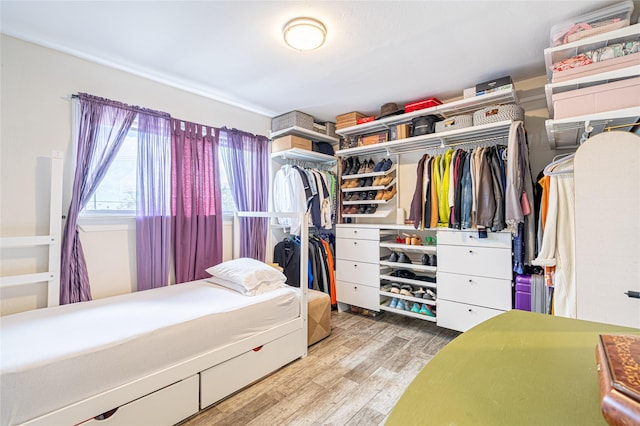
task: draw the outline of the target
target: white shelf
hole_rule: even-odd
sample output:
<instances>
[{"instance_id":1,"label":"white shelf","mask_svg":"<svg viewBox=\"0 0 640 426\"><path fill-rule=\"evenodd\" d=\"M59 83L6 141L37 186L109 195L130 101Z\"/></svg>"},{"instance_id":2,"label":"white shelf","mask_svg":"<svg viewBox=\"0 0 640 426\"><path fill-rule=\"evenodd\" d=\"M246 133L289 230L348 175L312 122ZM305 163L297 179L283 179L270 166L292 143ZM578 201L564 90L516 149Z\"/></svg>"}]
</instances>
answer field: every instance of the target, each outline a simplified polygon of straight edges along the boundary
<instances>
[{"instance_id":1,"label":"white shelf","mask_svg":"<svg viewBox=\"0 0 640 426\"><path fill-rule=\"evenodd\" d=\"M437 288L437 283L434 283L425 281L410 279L384 274L380 276L380 279L392 282L402 283L411 285L416 286L432 288Z\"/></svg>"},{"instance_id":2,"label":"white shelf","mask_svg":"<svg viewBox=\"0 0 640 426\"><path fill-rule=\"evenodd\" d=\"M615 126L619 126L636 123L640 118L640 106L624 109L562 119L554 120L546 120L545 125L550 145L552 149L576 149L579 145L579 141L585 129L585 123L588 121L593 130L591 137L604 131L606 127ZM624 128L616 130L626 130Z\"/></svg>"},{"instance_id":3,"label":"white shelf","mask_svg":"<svg viewBox=\"0 0 640 426\"><path fill-rule=\"evenodd\" d=\"M395 184L397 180L393 179L388 185L384 186L370 186L364 187L346 188L340 190L343 192L359 192L377 190L385 190L389 188Z\"/></svg>"},{"instance_id":4,"label":"white shelf","mask_svg":"<svg viewBox=\"0 0 640 426\"><path fill-rule=\"evenodd\" d=\"M271 158L276 161L283 163L289 160L307 161L316 163L327 164L332 164L336 162L336 157L313 151L306 150L298 148L292 148L287 150L276 152L271 154Z\"/></svg>"},{"instance_id":5,"label":"white shelf","mask_svg":"<svg viewBox=\"0 0 640 426\"><path fill-rule=\"evenodd\" d=\"M411 263L404 263L392 262L381 260L379 265L387 266L398 269L409 269L417 271L426 272L437 272L437 266L433 266L423 265Z\"/></svg>"},{"instance_id":6,"label":"white shelf","mask_svg":"<svg viewBox=\"0 0 640 426\"><path fill-rule=\"evenodd\" d=\"M342 157L357 155L385 154L399 153L418 150L428 148L445 147L451 144L458 143L475 142L482 139L491 139L504 137L506 142L510 127L513 121L507 120L499 122L486 124L425 135L359 147L345 149L336 151L336 155Z\"/></svg>"},{"instance_id":7,"label":"white shelf","mask_svg":"<svg viewBox=\"0 0 640 426\"><path fill-rule=\"evenodd\" d=\"M291 135L302 137L314 141L319 141L328 142L334 145L339 144L339 138L331 136L311 130L296 126L291 127L270 133L270 138L273 139L280 137Z\"/></svg>"},{"instance_id":8,"label":"white shelf","mask_svg":"<svg viewBox=\"0 0 640 426\"><path fill-rule=\"evenodd\" d=\"M394 250L402 250L424 252L431 252L436 253L437 249L436 245L411 245L407 244L395 243L380 242L380 247L388 248Z\"/></svg>"},{"instance_id":9,"label":"white shelf","mask_svg":"<svg viewBox=\"0 0 640 426\"><path fill-rule=\"evenodd\" d=\"M383 210L379 209L375 212L377 213L367 214L341 214L342 217L347 218L385 218L389 216L391 212L390 210ZM371 204L373 203L369 203L367 204Z\"/></svg>"},{"instance_id":10,"label":"white shelf","mask_svg":"<svg viewBox=\"0 0 640 426\"><path fill-rule=\"evenodd\" d=\"M551 68L554 63L570 58L584 52L607 46L611 44L640 39L640 23L604 33L603 33L562 45L545 49L544 54L545 63L548 80L551 81L552 76L552 72Z\"/></svg>"},{"instance_id":11,"label":"white shelf","mask_svg":"<svg viewBox=\"0 0 640 426\"><path fill-rule=\"evenodd\" d=\"M550 83L545 85L545 93L550 117L554 114L552 95L555 94L603 83L613 80L640 76L640 64L618 69L578 78L556 83Z\"/></svg>"},{"instance_id":12,"label":"white shelf","mask_svg":"<svg viewBox=\"0 0 640 426\"><path fill-rule=\"evenodd\" d=\"M343 136L351 136L388 130L391 126L406 123L410 123L413 118L429 115L438 115L445 118L455 115L470 113L491 105L503 103L517 103L516 91L512 89L510 90L499 91L470 98L468 98L404 114L397 115L370 122L344 128L335 132Z\"/></svg>"},{"instance_id":13,"label":"white shelf","mask_svg":"<svg viewBox=\"0 0 640 426\"><path fill-rule=\"evenodd\" d=\"M398 314L407 316L424 320L434 322L436 322L436 317L432 317L424 314L417 314L410 311L394 309L389 307L385 305L380 305L380 310L385 311L392 312Z\"/></svg>"},{"instance_id":14,"label":"white shelf","mask_svg":"<svg viewBox=\"0 0 640 426\"><path fill-rule=\"evenodd\" d=\"M423 303L428 305L435 306L436 302L435 300L426 299L403 295L402 294L387 292L381 290L380 295L388 297L400 299L418 303L422 304Z\"/></svg>"},{"instance_id":15,"label":"white shelf","mask_svg":"<svg viewBox=\"0 0 640 426\"><path fill-rule=\"evenodd\" d=\"M374 177L387 175L395 171L397 167L395 164L387 171L385 171L366 173L361 174L343 175L341 180L356 179L357 179L369 177Z\"/></svg>"},{"instance_id":16,"label":"white shelf","mask_svg":"<svg viewBox=\"0 0 640 426\"><path fill-rule=\"evenodd\" d=\"M386 200L367 200L347 201L343 201L342 205L354 205L369 204L373 204L382 205L390 203L395 197L395 194L394 197L389 200L385 201Z\"/></svg>"}]
</instances>

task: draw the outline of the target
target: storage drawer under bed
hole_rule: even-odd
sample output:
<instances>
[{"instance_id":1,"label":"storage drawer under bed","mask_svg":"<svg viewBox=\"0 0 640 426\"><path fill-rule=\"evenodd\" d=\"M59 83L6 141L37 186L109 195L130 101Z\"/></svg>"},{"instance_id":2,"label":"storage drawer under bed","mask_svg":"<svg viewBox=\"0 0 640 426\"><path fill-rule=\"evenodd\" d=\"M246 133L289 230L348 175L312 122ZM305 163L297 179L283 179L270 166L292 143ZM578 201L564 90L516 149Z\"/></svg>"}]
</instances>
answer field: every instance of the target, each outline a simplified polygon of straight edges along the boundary
<instances>
[{"instance_id":1,"label":"storage drawer under bed","mask_svg":"<svg viewBox=\"0 0 640 426\"><path fill-rule=\"evenodd\" d=\"M296 330L291 333L270 342L258 348L251 350L229 360L223 362L200 373L200 405L202 409L215 403L283 366L299 357L301 353L302 337L302 330ZM305 327L304 333L308 332Z\"/></svg>"},{"instance_id":2,"label":"storage drawer under bed","mask_svg":"<svg viewBox=\"0 0 640 426\"><path fill-rule=\"evenodd\" d=\"M173 425L198 412L199 408L198 399L199 385L198 374L195 375L119 407L113 411L104 414L104 418L100 420L94 418L80 424L84 426L102 426L106 425L113 426L147 425L151 426L166 425Z\"/></svg>"}]
</instances>

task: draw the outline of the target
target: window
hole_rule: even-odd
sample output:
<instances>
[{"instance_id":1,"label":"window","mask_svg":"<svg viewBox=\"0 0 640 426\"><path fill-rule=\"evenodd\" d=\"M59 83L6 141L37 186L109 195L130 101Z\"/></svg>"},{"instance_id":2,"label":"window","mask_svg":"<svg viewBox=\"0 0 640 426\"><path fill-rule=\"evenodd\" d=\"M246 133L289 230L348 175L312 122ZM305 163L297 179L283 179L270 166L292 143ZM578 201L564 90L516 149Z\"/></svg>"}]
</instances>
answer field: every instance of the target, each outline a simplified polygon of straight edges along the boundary
<instances>
[{"instance_id":1,"label":"window","mask_svg":"<svg viewBox=\"0 0 640 426\"><path fill-rule=\"evenodd\" d=\"M104 215L116 214L127 215L135 215L136 209L137 175L136 171L137 165L137 118L132 125L115 158L96 191L85 207L83 212L91 214Z\"/></svg>"},{"instance_id":2,"label":"window","mask_svg":"<svg viewBox=\"0 0 640 426\"><path fill-rule=\"evenodd\" d=\"M96 191L85 207L83 213L87 215L104 216L113 215L136 216L137 166L137 119L136 119L123 142L117 155ZM234 202L224 163L220 159L219 164L220 169L219 173L220 181L222 212L226 215L232 215L237 209Z\"/></svg>"}]
</instances>

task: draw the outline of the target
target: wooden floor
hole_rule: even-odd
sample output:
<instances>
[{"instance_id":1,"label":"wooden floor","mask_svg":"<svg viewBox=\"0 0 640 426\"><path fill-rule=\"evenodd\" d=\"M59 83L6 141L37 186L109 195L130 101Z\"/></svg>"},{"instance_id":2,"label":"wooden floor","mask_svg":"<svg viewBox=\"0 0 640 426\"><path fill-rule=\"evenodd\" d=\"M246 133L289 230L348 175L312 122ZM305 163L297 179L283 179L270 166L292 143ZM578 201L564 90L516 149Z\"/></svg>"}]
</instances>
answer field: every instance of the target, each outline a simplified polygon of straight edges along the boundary
<instances>
[{"instance_id":1,"label":"wooden floor","mask_svg":"<svg viewBox=\"0 0 640 426\"><path fill-rule=\"evenodd\" d=\"M430 322L388 313L372 318L344 312L333 311L331 317L332 335L310 347L306 358L295 361L262 380L216 405L183 422L182 426L229 425L373 425L383 424L391 410L410 382L438 351L460 333L439 327Z\"/></svg>"}]
</instances>

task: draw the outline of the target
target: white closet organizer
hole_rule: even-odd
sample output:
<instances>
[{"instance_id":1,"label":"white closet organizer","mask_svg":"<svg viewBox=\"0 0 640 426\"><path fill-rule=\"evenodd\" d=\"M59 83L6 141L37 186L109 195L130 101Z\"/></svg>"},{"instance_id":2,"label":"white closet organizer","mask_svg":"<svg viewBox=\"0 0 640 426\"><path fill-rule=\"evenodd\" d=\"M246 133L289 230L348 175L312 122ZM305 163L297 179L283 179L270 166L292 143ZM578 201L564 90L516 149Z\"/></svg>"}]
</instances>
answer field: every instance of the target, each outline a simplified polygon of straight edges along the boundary
<instances>
[{"instance_id":1,"label":"white closet organizer","mask_svg":"<svg viewBox=\"0 0 640 426\"><path fill-rule=\"evenodd\" d=\"M346 305L353 305L377 312L385 311L434 322L443 327L464 331L476 324L512 307L511 236L508 232L490 233L488 239L473 241L475 231L438 228L416 230L413 226L390 224L396 210L382 207L377 214L341 214L342 218L362 219L365 223L338 224L336 256L337 296L340 309L346 309ZM359 147L338 150L335 155L342 158L350 157L369 158L376 155L383 158L396 155L393 172L397 173L399 155L434 148L501 140L507 141L512 120L498 122L441 132ZM474 112L489 105L504 103L518 103L514 90L506 90L424 109L338 130L341 136L353 136L387 130L390 126L409 122L416 117L433 114L445 117ZM389 283L408 284L414 289L431 290L437 297L433 300L391 292L388 287ZM410 310L414 303L436 307L435 317L402 309L393 308L393 298L404 301ZM420 245L398 244L394 237L405 234L417 234L424 242ZM412 263L391 262L388 257L392 251L403 252ZM437 265L422 265L421 258L423 254L437 257ZM361 191L379 188L343 188L342 193ZM344 207L354 204L371 204L371 201L360 200L355 202L343 202ZM437 245L424 245L427 237L436 237ZM343 181L373 174L341 176ZM435 282L411 278L413 273L421 278L436 277ZM403 269L411 273L397 276L394 272ZM396 179L399 193L405 190ZM458 251L466 252L466 258L460 258ZM412 181L409 185L414 190Z\"/></svg>"},{"instance_id":2,"label":"white closet organizer","mask_svg":"<svg viewBox=\"0 0 640 426\"><path fill-rule=\"evenodd\" d=\"M47 282L47 306L59 306L61 237L62 215L62 206L63 152L54 151L51 158L50 181L49 228L49 235L10 237L0 238L0 247L4 258L8 258L10 254L8 249L30 247L34 248L44 246L48 247L48 271L35 273L6 276L0 277L0 287L5 288L43 282Z\"/></svg>"},{"instance_id":3,"label":"white closet organizer","mask_svg":"<svg viewBox=\"0 0 640 426\"><path fill-rule=\"evenodd\" d=\"M556 62L570 58L581 53L621 42L640 40L640 23L556 47L546 48L544 54L546 68L549 83L545 85L545 91L550 117L554 114L552 96L559 93L622 79L640 76L640 65L628 65L594 74L554 83L551 82L552 73L551 66ZM550 119L545 122L548 138L552 149L574 149L579 146L579 142L585 130L590 130L592 136L602 132L605 128L622 126L629 130L630 126L624 125L637 122L640 115L640 104L633 107L610 111L559 119Z\"/></svg>"}]
</instances>

